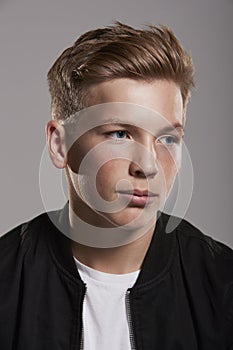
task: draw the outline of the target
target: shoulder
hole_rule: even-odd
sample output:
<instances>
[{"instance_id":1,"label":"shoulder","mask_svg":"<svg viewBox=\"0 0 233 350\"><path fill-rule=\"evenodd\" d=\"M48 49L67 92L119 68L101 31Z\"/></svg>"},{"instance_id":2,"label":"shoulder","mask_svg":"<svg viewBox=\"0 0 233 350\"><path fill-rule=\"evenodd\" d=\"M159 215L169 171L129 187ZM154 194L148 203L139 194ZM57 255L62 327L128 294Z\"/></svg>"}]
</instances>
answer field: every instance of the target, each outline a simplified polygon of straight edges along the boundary
<instances>
[{"instance_id":1,"label":"shoulder","mask_svg":"<svg viewBox=\"0 0 233 350\"><path fill-rule=\"evenodd\" d=\"M22 223L15 227L11 229L7 232L0 236L0 247L2 248L9 243L18 243L23 244L24 240L28 238L28 236L32 237L32 235L36 235L41 227L41 224L46 224L47 220L48 213L44 212L33 218L27 221Z\"/></svg>"},{"instance_id":2,"label":"shoulder","mask_svg":"<svg viewBox=\"0 0 233 350\"><path fill-rule=\"evenodd\" d=\"M220 258L225 259L230 259L233 263L233 249L229 246L225 244L202 232L199 228L195 226L190 222L184 219L166 214L167 213L162 213L162 219L165 230L169 222L173 221L174 230L170 233L176 234L177 240L180 247L184 250L189 253L193 252L202 251L202 253L206 252L207 257L209 255L214 259Z\"/></svg>"},{"instance_id":3,"label":"shoulder","mask_svg":"<svg viewBox=\"0 0 233 350\"><path fill-rule=\"evenodd\" d=\"M233 252L232 248L204 233L187 220L181 219L175 217L174 219L180 222L171 234L175 235L177 244L176 256L182 269L183 273L186 277L187 283L190 283L192 289L198 292L204 284L206 290L208 290L210 295L220 295L229 318L233 323ZM164 226L166 226L171 216L164 214L162 216Z\"/></svg>"},{"instance_id":4,"label":"shoulder","mask_svg":"<svg viewBox=\"0 0 233 350\"><path fill-rule=\"evenodd\" d=\"M48 212L50 213L44 212L37 216L26 222L22 223L16 227L13 228L9 231L0 237L0 274L6 266L8 271L11 263L13 267L17 261L19 263L31 250L36 249L41 246L45 245L45 238L51 225L51 222L49 218L48 214L55 215L60 211Z\"/></svg>"},{"instance_id":5,"label":"shoulder","mask_svg":"<svg viewBox=\"0 0 233 350\"><path fill-rule=\"evenodd\" d=\"M214 261L215 260L220 262L221 260L224 264L224 261L233 262L233 251L231 247L223 243L204 233L198 228L191 223L186 220L182 220L180 224L177 228L177 238L184 246L188 251L195 251L199 250L203 252L206 252L206 256L210 258ZM232 265L232 274L233 272L233 263Z\"/></svg>"},{"instance_id":6,"label":"shoulder","mask_svg":"<svg viewBox=\"0 0 233 350\"><path fill-rule=\"evenodd\" d=\"M176 245L176 255L182 268L190 278L196 276L196 278L210 279L218 285L225 286L226 290L232 290L232 300L233 298L233 252L232 248L204 233L198 228L186 220L179 218L170 216L166 214L162 214L162 218L165 231L168 223L171 218L177 224L172 232L167 234L175 235Z\"/></svg>"},{"instance_id":7,"label":"shoulder","mask_svg":"<svg viewBox=\"0 0 233 350\"><path fill-rule=\"evenodd\" d=\"M176 235L177 249L177 255L184 273L189 281L192 281L193 288L198 288L202 282L212 290L221 290L221 295L223 296L225 308L231 315L231 319L233 323L233 249L229 246L204 233L198 228L188 221L180 218L171 216L164 213L162 215L163 224L165 228L171 218L177 224L171 234Z\"/></svg>"}]
</instances>

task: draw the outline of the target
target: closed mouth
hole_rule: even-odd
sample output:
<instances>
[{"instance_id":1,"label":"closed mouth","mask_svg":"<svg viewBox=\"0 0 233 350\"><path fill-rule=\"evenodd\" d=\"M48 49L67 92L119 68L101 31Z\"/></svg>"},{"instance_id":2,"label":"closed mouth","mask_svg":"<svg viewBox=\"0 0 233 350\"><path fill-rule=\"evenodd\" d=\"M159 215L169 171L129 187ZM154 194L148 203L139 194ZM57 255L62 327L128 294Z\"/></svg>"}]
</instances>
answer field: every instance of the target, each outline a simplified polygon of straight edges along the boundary
<instances>
[{"instance_id":1,"label":"closed mouth","mask_svg":"<svg viewBox=\"0 0 233 350\"><path fill-rule=\"evenodd\" d=\"M154 197L158 196L158 195L152 192L147 190L142 190L144 191L136 189L135 189L133 190L126 190L118 191L118 193L132 195L132 196L145 197Z\"/></svg>"}]
</instances>

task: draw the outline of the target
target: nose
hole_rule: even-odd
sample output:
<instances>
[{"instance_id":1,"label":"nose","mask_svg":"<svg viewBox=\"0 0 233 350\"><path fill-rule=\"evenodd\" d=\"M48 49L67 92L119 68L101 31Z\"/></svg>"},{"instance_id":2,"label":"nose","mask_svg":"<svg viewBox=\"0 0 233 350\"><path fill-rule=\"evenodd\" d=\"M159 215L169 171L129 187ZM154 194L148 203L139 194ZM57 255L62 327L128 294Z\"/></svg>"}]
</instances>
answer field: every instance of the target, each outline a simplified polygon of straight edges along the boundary
<instances>
[{"instance_id":1,"label":"nose","mask_svg":"<svg viewBox=\"0 0 233 350\"><path fill-rule=\"evenodd\" d=\"M154 178L158 172L158 166L157 162L155 149L152 150L142 146L140 149L141 150L137 149L131 162L129 168L130 175L134 176L135 177L150 178Z\"/></svg>"}]
</instances>

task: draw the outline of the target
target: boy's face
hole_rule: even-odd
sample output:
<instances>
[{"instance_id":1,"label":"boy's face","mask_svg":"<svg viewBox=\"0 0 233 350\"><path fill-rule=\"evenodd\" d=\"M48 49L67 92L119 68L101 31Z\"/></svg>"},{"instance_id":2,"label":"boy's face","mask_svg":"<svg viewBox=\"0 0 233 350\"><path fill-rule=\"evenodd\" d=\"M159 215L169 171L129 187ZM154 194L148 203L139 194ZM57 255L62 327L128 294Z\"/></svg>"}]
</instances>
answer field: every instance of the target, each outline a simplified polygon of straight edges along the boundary
<instances>
[{"instance_id":1,"label":"boy's face","mask_svg":"<svg viewBox=\"0 0 233 350\"><path fill-rule=\"evenodd\" d=\"M120 102L131 110L129 103L139 111L137 118L129 112L127 120L127 125L120 125L113 123L104 124L89 130L76 140L68 152L67 171L70 184L70 201L74 206L73 210L85 220L94 225L104 227L119 226L129 224L135 219L135 225L142 226L154 216L158 209L161 209L172 186L179 167L181 154L181 146L183 134L182 121L183 109L180 89L174 82L162 80L155 80L150 83L128 79L117 79L107 82L97 84L90 89L89 99L91 106L102 104ZM99 210L95 205L95 193L107 203L121 203L120 210L108 210L108 204L105 210ZM80 167L83 160L92 150L96 150L89 159L92 159L86 172L80 172ZM154 121L151 126L152 133L148 132L149 125L145 112L148 108L148 115L154 113ZM118 113L117 118L124 124L125 115ZM135 191L149 191L152 193L139 193ZM101 165L96 171L96 163ZM105 141L109 141L101 148ZM142 110L144 115L139 116ZM167 129L173 125L173 129Z\"/></svg>"}]
</instances>

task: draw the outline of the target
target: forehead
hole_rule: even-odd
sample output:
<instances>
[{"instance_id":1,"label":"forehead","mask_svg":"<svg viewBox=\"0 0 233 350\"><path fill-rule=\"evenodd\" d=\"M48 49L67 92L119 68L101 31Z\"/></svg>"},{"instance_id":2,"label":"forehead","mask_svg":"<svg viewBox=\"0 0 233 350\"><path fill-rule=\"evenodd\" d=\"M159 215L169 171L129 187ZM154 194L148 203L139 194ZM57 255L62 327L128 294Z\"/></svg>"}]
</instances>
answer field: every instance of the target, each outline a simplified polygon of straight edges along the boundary
<instances>
[{"instance_id":1,"label":"forehead","mask_svg":"<svg viewBox=\"0 0 233 350\"><path fill-rule=\"evenodd\" d=\"M154 80L148 83L142 80L124 79L117 79L97 84L90 88L89 93L89 106L92 106L105 103L120 102L130 103L141 106L154 111L166 118L168 122L173 123L178 120L182 121L183 111L183 106L181 92L179 86L172 81L162 80Z\"/></svg>"}]
</instances>

